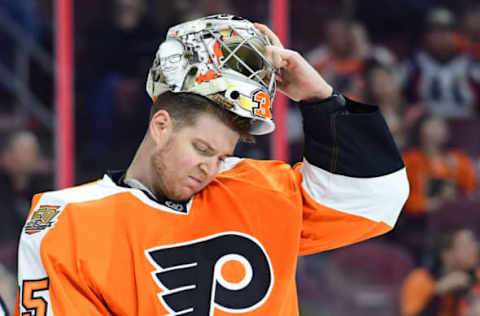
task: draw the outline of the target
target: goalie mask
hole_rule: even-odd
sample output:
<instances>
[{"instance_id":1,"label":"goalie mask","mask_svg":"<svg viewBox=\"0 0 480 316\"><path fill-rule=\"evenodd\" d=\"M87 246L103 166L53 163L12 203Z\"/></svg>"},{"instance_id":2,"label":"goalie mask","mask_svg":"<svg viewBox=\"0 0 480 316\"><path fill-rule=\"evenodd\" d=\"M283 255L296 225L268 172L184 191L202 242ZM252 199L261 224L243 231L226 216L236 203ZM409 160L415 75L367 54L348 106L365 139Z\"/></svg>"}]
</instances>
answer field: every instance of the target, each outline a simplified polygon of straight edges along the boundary
<instances>
[{"instance_id":1,"label":"goalie mask","mask_svg":"<svg viewBox=\"0 0 480 316\"><path fill-rule=\"evenodd\" d=\"M214 15L174 26L169 29L166 39L159 47L153 64L148 75L146 89L151 98L155 101L157 96L167 91L195 93L204 96L240 116L251 119L251 134L256 135L271 133L275 128L272 115L271 107L275 94L275 69L265 56L265 46L270 44L268 38L254 27L253 23L241 18L230 15Z\"/></svg>"}]
</instances>

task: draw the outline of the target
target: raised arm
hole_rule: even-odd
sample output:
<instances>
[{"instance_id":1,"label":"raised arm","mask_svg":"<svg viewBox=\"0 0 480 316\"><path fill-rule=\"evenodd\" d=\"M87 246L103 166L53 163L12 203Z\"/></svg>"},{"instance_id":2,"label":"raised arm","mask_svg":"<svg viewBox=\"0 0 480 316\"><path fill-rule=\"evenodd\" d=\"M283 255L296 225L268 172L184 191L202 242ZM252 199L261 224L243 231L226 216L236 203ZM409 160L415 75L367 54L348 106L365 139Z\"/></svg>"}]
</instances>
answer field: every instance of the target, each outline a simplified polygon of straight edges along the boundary
<instances>
[{"instance_id":1,"label":"raised arm","mask_svg":"<svg viewBox=\"0 0 480 316\"><path fill-rule=\"evenodd\" d=\"M321 76L299 53L283 48L277 37L265 25L257 25L258 29L268 36L274 46L267 47L267 55L280 70L278 86L283 93L298 102L302 113L305 138L304 162L296 166L298 182L303 194L303 227L300 254L308 254L354 243L386 232L393 227L408 195L408 184L404 164L378 107L355 102L333 92L332 88Z\"/></svg>"}]
</instances>

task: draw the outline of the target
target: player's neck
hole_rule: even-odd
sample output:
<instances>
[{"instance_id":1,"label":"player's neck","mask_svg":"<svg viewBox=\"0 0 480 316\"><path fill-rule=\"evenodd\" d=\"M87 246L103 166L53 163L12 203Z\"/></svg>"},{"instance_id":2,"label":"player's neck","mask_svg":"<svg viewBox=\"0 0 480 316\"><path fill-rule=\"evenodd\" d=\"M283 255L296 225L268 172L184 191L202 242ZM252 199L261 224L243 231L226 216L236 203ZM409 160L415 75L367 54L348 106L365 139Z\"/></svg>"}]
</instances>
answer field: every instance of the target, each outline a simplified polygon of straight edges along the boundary
<instances>
[{"instance_id":1,"label":"player's neck","mask_svg":"<svg viewBox=\"0 0 480 316\"><path fill-rule=\"evenodd\" d=\"M149 190L147 191L153 192L152 187L152 178L153 173L151 169L152 165L150 160L151 154L149 149L153 147L148 145L148 139L144 139L138 149L130 165L127 170L125 175L124 182L134 179L134 180L139 182Z\"/></svg>"}]
</instances>

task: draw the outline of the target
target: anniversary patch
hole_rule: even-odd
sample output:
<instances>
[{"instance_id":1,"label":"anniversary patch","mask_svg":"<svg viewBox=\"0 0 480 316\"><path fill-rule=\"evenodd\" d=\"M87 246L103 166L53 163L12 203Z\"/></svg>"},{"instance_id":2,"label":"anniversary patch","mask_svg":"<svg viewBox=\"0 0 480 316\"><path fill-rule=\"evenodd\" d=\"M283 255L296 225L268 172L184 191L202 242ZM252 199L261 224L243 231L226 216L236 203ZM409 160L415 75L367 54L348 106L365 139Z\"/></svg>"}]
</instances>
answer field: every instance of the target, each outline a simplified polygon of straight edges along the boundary
<instances>
[{"instance_id":1,"label":"anniversary patch","mask_svg":"<svg viewBox=\"0 0 480 316\"><path fill-rule=\"evenodd\" d=\"M41 231L47 228L52 226L54 218L58 215L60 206L41 205L37 210L35 210L29 221L26 224L25 229L25 233L29 234L33 234Z\"/></svg>"}]
</instances>

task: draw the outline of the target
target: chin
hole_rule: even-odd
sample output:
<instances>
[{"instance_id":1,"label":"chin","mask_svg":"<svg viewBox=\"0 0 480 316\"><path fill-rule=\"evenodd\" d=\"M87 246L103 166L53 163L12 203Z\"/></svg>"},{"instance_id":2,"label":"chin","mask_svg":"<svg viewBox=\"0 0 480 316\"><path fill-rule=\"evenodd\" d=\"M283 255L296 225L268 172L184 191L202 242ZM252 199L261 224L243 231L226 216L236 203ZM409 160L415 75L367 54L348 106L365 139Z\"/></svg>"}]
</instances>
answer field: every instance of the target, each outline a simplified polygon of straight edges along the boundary
<instances>
[{"instance_id":1,"label":"chin","mask_svg":"<svg viewBox=\"0 0 480 316\"><path fill-rule=\"evenodd\" d=\"M170 200L177 202L187 202L194 196L192 195L190 196L180 196L176 197L176 196L169 197Z\"/></svg>"},{"instance_id":2,"label":"chin","mask_svg":"<svg viewBox=\"0 0 480 316\"><path fill-rule=\"evenodd\" d=\"M186 202L191 199L196 192L190 192L192 191L186 192L185 191L187 190L184 190L184 192L172 192L168 194L166 194L166 197L171 200L181 202Z\"/></svg>"}]
</instances>

